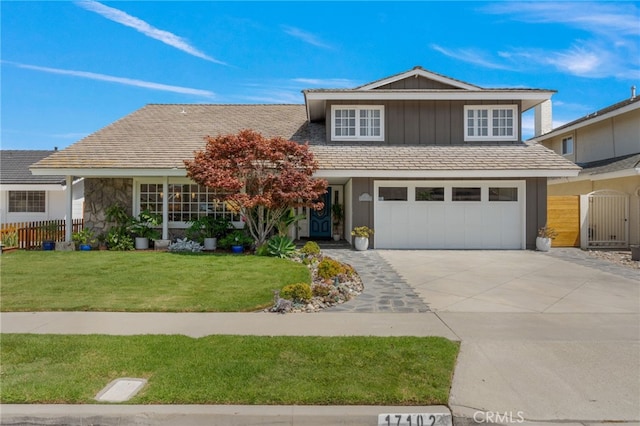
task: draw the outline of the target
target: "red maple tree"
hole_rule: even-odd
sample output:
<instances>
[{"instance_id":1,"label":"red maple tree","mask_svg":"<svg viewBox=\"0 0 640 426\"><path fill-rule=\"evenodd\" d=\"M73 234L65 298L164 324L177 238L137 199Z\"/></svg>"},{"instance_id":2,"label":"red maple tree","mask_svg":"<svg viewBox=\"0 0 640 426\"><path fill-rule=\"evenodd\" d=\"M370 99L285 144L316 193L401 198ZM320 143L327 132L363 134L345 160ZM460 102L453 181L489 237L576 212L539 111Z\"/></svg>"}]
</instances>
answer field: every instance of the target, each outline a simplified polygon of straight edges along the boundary
<instances>
[{"instance_id":1,"label":"red maple tree","mask_svg":"<svg viewBox=\"0 0 640 426\"><path fill-rule=\"evenodd\" d=\"M271 231L275 228L281 219L293 207L307 206L313 209L321 209L324 203L317 201L327 190L327 180L312 178L318 166L306 144L301 144L279 137L265 138L261 134L251 130L243 130L238 133L205 138L207 143L204 149L194 153L194 160L185 160L187 175L196 182L215 190L219 196L219 200L227 202L233 208L242 214L247 225L248 229L258 246L264 244Z\"/></svg>"}]
</instances>

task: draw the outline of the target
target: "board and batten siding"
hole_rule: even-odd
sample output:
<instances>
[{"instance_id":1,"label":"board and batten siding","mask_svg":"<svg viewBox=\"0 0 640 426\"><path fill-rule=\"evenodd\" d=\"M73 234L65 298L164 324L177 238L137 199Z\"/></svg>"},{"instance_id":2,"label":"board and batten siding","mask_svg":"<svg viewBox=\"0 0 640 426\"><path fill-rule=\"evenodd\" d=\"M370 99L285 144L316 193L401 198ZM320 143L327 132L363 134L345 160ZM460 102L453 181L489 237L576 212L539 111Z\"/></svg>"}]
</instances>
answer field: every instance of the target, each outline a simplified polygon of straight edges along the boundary
<instances>
[{"instance_id":1,"label":"board and batten siding","mask_svg":"<svg viewBox=\"0 0 640 426\"><path fill-rule=\"evenodd\" d=\"M413 145L437 145L480 144L484 142L464 142L464 105L518 105L518 111L521 111L521 101L497 101L469 102L463 101L429 101L401 100L380 102L366 101L333 101L328 104L326 110L326 129L327 141L331 142L332 134L331 127L332 123L331 110L331 105L384 105L384 125L385 139L384 143L396 145L402 144ZM521 115L517 113L518 141L521 141Z\"/></svg>"}]
</instances>

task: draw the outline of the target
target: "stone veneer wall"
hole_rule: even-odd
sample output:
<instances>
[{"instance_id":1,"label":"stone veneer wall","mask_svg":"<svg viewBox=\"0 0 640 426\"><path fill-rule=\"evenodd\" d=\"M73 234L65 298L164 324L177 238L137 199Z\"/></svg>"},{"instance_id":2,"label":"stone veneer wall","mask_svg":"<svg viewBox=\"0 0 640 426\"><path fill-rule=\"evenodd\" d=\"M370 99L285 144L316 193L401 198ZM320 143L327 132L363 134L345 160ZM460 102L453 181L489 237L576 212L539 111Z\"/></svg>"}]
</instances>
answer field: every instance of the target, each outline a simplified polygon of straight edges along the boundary
<instances>
[{"instance_id":1,"label":"stone veneer wall","mask_svg":"<svg viewBox=\"0 0 640 426\"><path fill-rule=\"evenodd\" d=\"M84 208L84 226L89 229L92 229L96 235L108 231L109 225L105 218L105 210L112 205L117 203L125 207L128 214L132 214L133 178L87 178L84 182L85 187L84 190L85 199Z\"/></svg>"}]
</instances>

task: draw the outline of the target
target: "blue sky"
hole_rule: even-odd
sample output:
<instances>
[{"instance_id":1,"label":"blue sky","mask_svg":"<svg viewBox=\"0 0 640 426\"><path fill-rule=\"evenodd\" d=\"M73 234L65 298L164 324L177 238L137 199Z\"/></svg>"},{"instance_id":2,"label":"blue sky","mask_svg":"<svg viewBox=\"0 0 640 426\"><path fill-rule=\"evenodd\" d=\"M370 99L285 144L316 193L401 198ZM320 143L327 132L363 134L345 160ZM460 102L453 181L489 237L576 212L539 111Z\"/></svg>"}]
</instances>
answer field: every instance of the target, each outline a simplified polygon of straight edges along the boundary
<instances>
[{"instance_id":1,"label":"blue sky","mask_svg":"<svg viewBox=\"0 0 640 426\"><path fill-rule=\"evenodd\" d=\"M640 87L640 2L534 2L175 2L161 1L123 2L69 1L49 2L1 1L1 149L61 149L149 103L303 103L301 89L353 87L419 66L445 75L485 87L528 87L558 90L553 99L554 125L559 125L629 97L632 84ZM523 126L525 137L532 136L532 114L527 114Z\"/></svg>"}]
</instances>

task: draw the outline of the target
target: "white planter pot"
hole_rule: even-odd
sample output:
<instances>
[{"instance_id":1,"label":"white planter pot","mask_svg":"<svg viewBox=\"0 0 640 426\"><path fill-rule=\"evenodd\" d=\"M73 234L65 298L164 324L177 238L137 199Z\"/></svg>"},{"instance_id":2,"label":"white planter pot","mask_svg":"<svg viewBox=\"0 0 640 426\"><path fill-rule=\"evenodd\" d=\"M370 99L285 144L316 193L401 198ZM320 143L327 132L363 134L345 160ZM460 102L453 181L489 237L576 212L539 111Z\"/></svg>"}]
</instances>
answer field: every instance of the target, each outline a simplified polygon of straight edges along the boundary
<instances>
[{"instance_id":1,"label":"white planter pot","mask_svg":"<svg viewBox=\"0 0 640 426\"><path fill-rule=\"evenodd\" d=\"M360 251L364 251L368 249L369 243L369 239L366 237L355 237L354 241L355 247L356 250Z\"/></svg>"},{"instance_id":2,"label":"white planter pot","mask_svg":"<svg viewBox=\"0 0 640 426\"><path fill-rule=\"evenodd\" d=\"M550 250L552 241L551 238L537 237L536 238L536 248L538 251L547 252Z\"/></svg>"},{"instance_id":3,"label":"white planter pot","mask_svg":"<svg viewBox=\"0 0 640 426\"><path fill-rule=\"evenodd\" d=\"M149 240L148 238L140 237L136 237L135 240L135 249L138 250L145 250L149 248Z\"/></svg>"},{"instance_id":4,"label":"white planter pot","mask_svg":"<svg viewBox=\"0 0 640 426\"><path fill-rule=\"evenodd\" d=\"M333 234L333 237L334 241L339 241L340 239L340 234Z\"/></svg>"},{"instance_id":5,"label":"white planter pot","mask_svg":"<svg viewBox=\"0 0 640 426\"><path fill-rule=\"evenodd\" d=\"M204 249L210 251L216 250L217 246L217 239L215 238L205 238L204 241Z\"/></svg>"}]
</instances>

